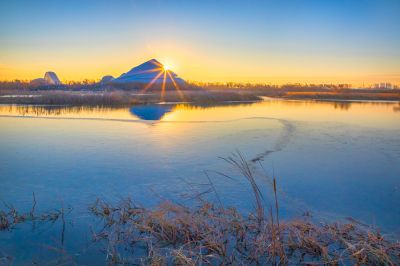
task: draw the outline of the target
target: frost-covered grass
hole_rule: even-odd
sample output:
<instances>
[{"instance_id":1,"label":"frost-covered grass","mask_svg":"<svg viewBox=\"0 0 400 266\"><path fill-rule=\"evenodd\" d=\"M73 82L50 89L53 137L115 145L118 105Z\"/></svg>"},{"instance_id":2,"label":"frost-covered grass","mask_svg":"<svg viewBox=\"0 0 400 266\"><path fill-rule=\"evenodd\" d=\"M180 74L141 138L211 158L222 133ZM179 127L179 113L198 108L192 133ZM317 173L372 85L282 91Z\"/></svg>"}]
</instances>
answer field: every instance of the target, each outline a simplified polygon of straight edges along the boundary
<instances>
[{"instance_id":1,"label":"frost-covered grass","mask_svg":"<svg viewBox=\"0 0 400 266\"><path fill-rule=\"evenodd\" d=\"M141 208L129 199L123 200L117 204L109 204L99 199L91 208L92 213L103 221L102 229L94 233L94 240L105 243L108 263L114 264L169 265L322 265L400 265L400 243L394 239L390 240L378 231L353 220L349 222L323 223L314 222L308 217L286 221L279 218L279 203L275 176L270 179L273 189L273 202L265 204L263 200L263 194L256 181L253 168L240 153L225 160L236 167L244 178L248 181L253 191L255 210L248 215L240 214L234 206L226 207L203 200L202 193L198 195L199 204L193 208L168 201L163 202L154 208ZM210 180L210 192L217 193ZM136 251L142 249L142 254Z\"/></svg>"},{"instance_id":2,"label":"frost-covered grass","mask_svg":"<svg viewBox=\"0 0 400 266\"><path fill-rule=\"evenodd\" d=\"M306 218L287 221L283 220L278 222L273 210L269 209L268 214L260 220L256 213L244 217L233 207L226 208L205 202L196 207L186 207L167 201L152 209L146 209L138 207L131 200L126 200L112 206L100 200L92 208L93 213L103 221L104 228L94 234L94 240L105 243L106 258L110 264L177 265L252 265L340 265L346 264L357 265L400 265L400 242L389 240L377 230L373 230L355 223L315 223ZM137 255L137 250L143 250L143 254Z\"/></svg>"},{"instance_id":3,"label":"frost-covered grass","mask_svg":"<svg viewBox=\"0 0 400 266\"><path fill-rule=\"evenodd\" d=\"M111 204L100 198L88 209L99 222L93 230L93 241L103 247L97 254L96 262L103 260L110 265L300 265L400 265L400 242L383 234L378 230L351 219L347 221L324 223L315 221L308 215L297 219L287 220L281 219L279 209L279 195L275 176L257 176L254 167L242 154L236 153L224 160L231 165L247 180L253 192L254 210L245 215L241 213L233 206L224 206L210 178L205 191L195 195L197 204L187 206L166 200L154 207L144 208L129 199L123 199L116 203ZM33 197L34 204L30 212L21 214L9 205L7 211L0 211L0 232L17 228L20 223L31 221L48 221L53 222L58 219L64 220L64 210L41 214L35 212L35 197ZM272 187L272 202L267 202L257 182L260 178L267 178ZM204 196L208 193L215 193L218 200L214 202L207 201ZM11 263L13 254L0 258ZM75 264L73 255L68 255L68 264ZM63 250L63 255L68 252Z\"/></svg>"},{"instance_id":4,"label":"frost-covered grass","mask_svg":"<svg viewBox=\"0 0 400 266\"><path fill-rule=\"evenodd\" d=\"M162 94L159 92L152 91L143 93L119 90L114 91L95 92L65 91L39 91L14 94L4 94L0 98L0 103L7 104L25 104L48 105L98 106L129 106L137 104L141 104L165 102L180 102L203 103L215 103L227 101L256 101L261 99L258 96L250 94L237 92L225 91L209 91L205 90L199 91L183 91L179 92L173 91L168 91ZM24 97L24 95L29 95L29 97Z\"/></svg>"},{"instance_id":5,"label":"frost-covered grass","mask_svg":"<svg viewBox=\"0 0 400 266\"><path fill-rule=\"evenodd\" d=\"M49 85L40 87L34 86L28 82L14 81L16 82L0 82L0 103L15 104L53 104L76 105L100 105L104 106L141 104L146 103L154 103L162 101L178 102L187 101L198 103L213 103L227 101L249 101L260 100L259 96L277 97L295 99L352 100L400 100L400 90L355 89L343 88L337 85L302 85L298 84L292 85L282 85L278 86L265 84L231 83L186 83L178 86L154 84L150 86L145 84L113 84L103 85L93 81L77 82L54 86Z\"/></svg>"},{"instance_id":6,"label":"frost-covered grass","mask_svg":"<svg viewBox=\"0 0 400 266\"><path fill-rule=\"evenodd\" d=\"M383 101L388 100L395 100L400 101L400 91L393 90L393 91L378 92L358 91L354 91L340 92L335 91L333 92L287 92L284 97L286 98L301 99L313 99L320 100L318 99L327 100L379 100Z\"/></svg>"}]
</instances>

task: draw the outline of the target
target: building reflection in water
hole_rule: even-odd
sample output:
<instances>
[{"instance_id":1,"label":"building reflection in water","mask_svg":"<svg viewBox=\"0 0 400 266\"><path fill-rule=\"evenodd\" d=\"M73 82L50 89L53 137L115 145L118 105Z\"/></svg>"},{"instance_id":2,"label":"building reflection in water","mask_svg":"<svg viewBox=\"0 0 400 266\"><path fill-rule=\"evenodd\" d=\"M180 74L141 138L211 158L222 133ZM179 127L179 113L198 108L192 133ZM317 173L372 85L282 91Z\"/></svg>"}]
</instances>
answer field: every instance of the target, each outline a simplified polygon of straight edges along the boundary
<instances>
[{"instance_id":1,"label":"building reflection in water","mask_svg":"<svg viewBox=\"0 0 400 266\"><path fill-rule=\"evenodd\" d=\"M130 110L131 114L132 114L138 117L143 120L161 120L164 116L167 113L171 112L175 106L176 105L159 104L155 104L153 105L139 105L131 107Z\"/></svg>"}]
</instances>

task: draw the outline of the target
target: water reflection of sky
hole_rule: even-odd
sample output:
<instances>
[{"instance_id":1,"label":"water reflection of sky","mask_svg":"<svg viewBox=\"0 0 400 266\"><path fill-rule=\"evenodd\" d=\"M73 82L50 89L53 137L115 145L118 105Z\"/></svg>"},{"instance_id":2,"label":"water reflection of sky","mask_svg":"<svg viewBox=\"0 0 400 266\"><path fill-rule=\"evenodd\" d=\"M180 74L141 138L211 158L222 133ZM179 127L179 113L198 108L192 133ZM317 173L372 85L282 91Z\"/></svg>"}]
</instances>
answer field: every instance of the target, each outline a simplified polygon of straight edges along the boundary
<instances>
[{"instance_id":1,"label":"water reflection of sky","mask_svg":"<svg viewBox=\"0 0 400 266\"><path fill-rule=\"evenodd\" d=\"M182 201L181 195L188 192L188 184L197 184L205 181L204 170L208 170L222 200L228 205L233 205L245 212L253 207L249 186L218 157L226 157L236 150L242 151L248 159L262 157L262 163L268 173L275 171L281 191L279 195L282 206L282 215L289 217L301 215L307 209L317 217L332 218L351 216L371 224L375 224L390 232L398 230L400 222L400 190L400 112L396 112L397 103L345 103L323 102L284 101L273 100L258 103L215 106L165 105L152 105L123 108L52 107L0 106L0 199L29 210L32 202L32 191L36 194L38 210L67 206L73 206L66 244L76 253L77 243L84 245L86 240L82 237L91 238L83 229L88 223L87 206L100 196L112 201L128 195L142 204L156 204L162 197ZM39 249L37 242L52 242L58 232L49 231L38 235L23 230L0 236L0 246L10 249L26 250L26 258ZM235 182L215 175L215 170L234 176ZM260 178L262 189L268 200L269 186Z\"/></svg>"},{"instance_id":2,"label":"water reflection of sky","mask_svg":"<svg viewBox=\"0 0 400 266\"><path fill-rule=\"evenodd\" d=\"M235 103L216 105L199 105L195 106L188 104L167 104L139 105L128 108L108 107L88 107L44 106L0 105L0 116L22 116L45 117L99 119L132 120L192 121L229 120L262 116L267 117L300 121L313 121L336 122L354 124L373 127L398 128L398 122L399 116L397 112L400 110L400 103L392 102L348 102L344 101L340 102L328 101L296 101L268 100L263 102L251 103Z\"/></svg>"}]
</instances>

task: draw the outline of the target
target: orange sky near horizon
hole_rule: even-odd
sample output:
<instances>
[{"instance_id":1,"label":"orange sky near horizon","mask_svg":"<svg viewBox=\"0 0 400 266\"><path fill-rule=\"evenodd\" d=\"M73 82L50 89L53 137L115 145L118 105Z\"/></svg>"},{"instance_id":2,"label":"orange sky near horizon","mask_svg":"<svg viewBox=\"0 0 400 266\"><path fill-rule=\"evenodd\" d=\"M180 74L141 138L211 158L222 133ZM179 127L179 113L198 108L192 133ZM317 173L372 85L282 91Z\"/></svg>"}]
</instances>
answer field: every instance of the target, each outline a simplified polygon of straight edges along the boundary
<instances>
[{"instance_id":1,"label":"orange sky near horizon","mask_svg":"<svg viewBox=\"0 0 400 266\"><path fill-rule=\"evenodd\" d=\"M293 58L288 56L265 52L259 55L260 62L254 63L254 56L251 51L238 53L223 53L222 51L208 50L189 44L184 44L176 42L147 44L142 47L140 55L130 51L129 46L114 52L113 54L98 52L84 53L78 50L59 50L56 57L53 53L44 56L40 53L23 51L24 56L16 56L9 64L0 64L0 80L29 80L42 77L46 71L55 71L62 81L100 80L104 75L111 75L115 77L148 60L154 58L167 65L184 80L199 82L223 82L264 83L271 84L304 83L329 84L349 83L355 86L367 86L381 82L390 82L400 86L400 74L392 70L398 66L394 63L388 65L386 60L370 63L357 60L351 61L328 55L320 58L307 55L302 58ZM209 56L218 53L218 57ZM329 57L329 63L326 62Z\"/></svg>"},{"instance_id":2,"label":"orange sky near horizon","mask_svg":"<svg viewBox=\"0 0 400 266\"><path fill-rule=\"evenodd\" d=\"M254 66L249 58L245 56L234 56L216 60L212 58L208 58L200 52L180 47L156 47L148 46L143 54L137 57L133 55L129 56L108 58L104 57L97 58L93 57L72 57L68 53L55 59L51 57L38 60L33 56L32 60L14 62L10 64L0 64L0 80L30 80L44 76L45 71L54 71L63 82L89 80L99 80L106 75L118 76L136 66L148 60L154 58L167 65L183 79L196 82L229 82L277 84L298 83L332 84L348 83L354 86L368 86L382 82L390 82L396 85L400 85L400 74L386 71L387 66L373 65L363 65L357 61L351 65L334 58L328 68L322 60L315 58L303 62L296 62L288 58L270 55L263 55L267 58L267 63Z\"/></svg>"},{"instance_id":3,"label":"orange sky near horizon","mask_svg":"<svg viewBox=\"0 0 400 266\"><path fill-rule=\"evenodd\" d=\"M62 81L100 80L105 74L117 77L143 62L154 58L167 65L184 80L198 82L229 82L277 84L296 83L336 84L345 83L361 86L384 82L400 85L400 37L398 33L400 22L400 3L395 1L350 1L346 2L324 1L300 1L284 3L280 1L242 2L235 4L229 1L214 2L170 1L142 1L124 0L120 2L102 1L61 1L39 0L34 2L25 1L5 1L0 3L0 80L30 80L42 77L46 71L54 71Z\"/></svg>"}]
</instances>

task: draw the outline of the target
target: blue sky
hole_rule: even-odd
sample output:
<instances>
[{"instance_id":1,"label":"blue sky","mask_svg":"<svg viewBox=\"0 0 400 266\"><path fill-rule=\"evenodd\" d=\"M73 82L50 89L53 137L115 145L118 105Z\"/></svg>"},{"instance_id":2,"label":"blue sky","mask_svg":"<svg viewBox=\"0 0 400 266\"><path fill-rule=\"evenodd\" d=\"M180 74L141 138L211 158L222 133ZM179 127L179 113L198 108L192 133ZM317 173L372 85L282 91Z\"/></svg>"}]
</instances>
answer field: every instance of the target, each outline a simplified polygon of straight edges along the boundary
<instances>
[{"instance_id":1,"label":"blue sky","mask_svg":"<svg viewBox=\"0 0 400 266\"><path fill-rule=\"evenodd\" d=\"M202 81L240 81L282 83L289 82L348 82L352 83L385 81L400 82L400 1L322 1L281 0L271 1L94 1L87 0L54 1L8 1L0 0L0 79L28 79L41 76L43 72L51 69L64 79L96 79L107 74L118 75L148 59L155 58L168 63L175 67L176 72L186 79Z\"/></svg>"}]
</instances>

